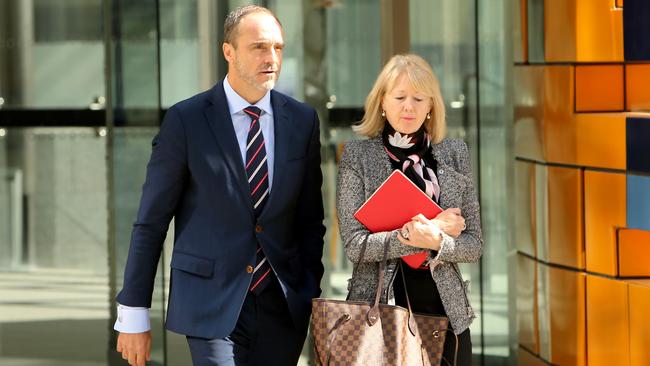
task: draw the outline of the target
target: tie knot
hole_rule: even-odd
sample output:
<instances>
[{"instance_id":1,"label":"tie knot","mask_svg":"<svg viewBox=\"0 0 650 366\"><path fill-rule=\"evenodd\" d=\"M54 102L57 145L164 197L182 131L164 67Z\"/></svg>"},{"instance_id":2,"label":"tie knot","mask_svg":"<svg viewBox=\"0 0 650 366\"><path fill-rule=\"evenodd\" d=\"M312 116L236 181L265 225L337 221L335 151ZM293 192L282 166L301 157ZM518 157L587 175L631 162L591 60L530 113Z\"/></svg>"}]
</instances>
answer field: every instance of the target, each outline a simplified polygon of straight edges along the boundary
<instances>
[{"instance_id":1,"label":"tie knot","mask_svg":"<svg viewBox=\"0 0 650 366\"><path fill-rule=\"evenodd\" d=\"M253 119L259 119L259 118L261 114L261 109L257 107L253 106L249 106L249 107L244 108L244 112L250 116L252 120Z\"/></svg>"}]
</instances>

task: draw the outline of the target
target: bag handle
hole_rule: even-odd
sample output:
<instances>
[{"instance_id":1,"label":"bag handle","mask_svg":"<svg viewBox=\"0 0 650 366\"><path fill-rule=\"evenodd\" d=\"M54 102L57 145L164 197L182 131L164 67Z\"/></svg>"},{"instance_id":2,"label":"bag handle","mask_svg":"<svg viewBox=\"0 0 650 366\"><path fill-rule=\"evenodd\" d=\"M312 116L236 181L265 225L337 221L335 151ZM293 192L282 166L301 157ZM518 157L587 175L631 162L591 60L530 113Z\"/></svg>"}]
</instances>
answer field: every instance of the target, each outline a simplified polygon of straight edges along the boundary
<instances>
[{"instance_id":1,"label":"bag handle","mask_svg":"<svg viewBox=\"0 0 650 366\"><path fill-rule=\"evenodd\" d=\"M371 327L379 320L379 301L383 288L384 274L387 263L387 255L392 231L387 231L384 240L384 249L382 261L380 263L376 296L373 305L367 313L367 321ZM415 320L411 306L404 275L402 274L403 287L405 292L409 314L408 327L414 337L417 330L417 324ZM335 337L338 329L342 324L346 323L350 318L345 315L336 321L336 324L330 332L331 338L328 339L328 344L333 343ZM451 328L446 328L445 332L451 332L455 338L455 348L453 365L456 366L459 346L458 341L458 337ZM362 243L359 257L357 261L357 267L362 263L367 246L368 236L366 236ZM328 351L325 365L329 365L330 355ZM400 270L402 270L402 263L399 261ZM443 356L443 360L449 364L449 363Z\"/></svg>"},{"instance_id":2,"label":"bag handle","mask_svg":"<svg viewBox=\"0 0 650 366\"><path fill-rule=\"evenodd\" d=\"M380 314L379 309L379 302L383 289L384 274L386 266L388 249L389 244L392 231L386 232L384 243L384 247L383 258L380 264L378 276L377 290L373 306L369 310L367 314L367 320L370 326L373 326L379 319Z\"/></svg>"},{"instance_id":3,"label":"bag handle","mask_svg":"<svg viewBox=\"0 0 650 366\"><path fill-rule=\"evenodd\" d=\"M408 326L409 330L414 337L418 331L417 328L417 324L415 320L411 306L409 297L406 283L402 265L402 261L399 261L399 269L402 273L400 277L402 278L403 288L404 290L408 308L409 314Z\"/></svg>"},{"instance_id":4,"label":"bag handle","mask_svg":"<svg viewBox=\"0 0 650 366\"><path fill-rule=\"evenodd\" d=\"M385 271L387 264L387 256L391 238L393 231L386 231L384 239L384 248L382 260L379 267L378 280L375 299L373 304L367 313L367 321L370 326L372 326L376 323L380 316L379 305L380 300L383 290ZM406 293L407 303L409 314L408 324L409 330L414 337L417 332L417 324L414 317L407 291ZM357 262L357 268L363 260L367 246L368 236L366 236L362 244L358 261ZM404 281L404 288L406 292L406 285ZM401 271L401 260L399 263ZM403 275L401 280L405 281Z\"/></svg>"},{"instance_id":5,"label":"bag handle","mask_svg":"<svg viewBox=\"0 0 650 366\"><path fill-rule=\"evenodd\" d=\"M383 257L379 267L378 280L375 299L373 305L367 313L367 320L369 325L372 326L376 323L380 316L379 307L380 298L382 294L384 281L385 271L387 264L387 257L391 236L393 231L387 231L385 235ZM414 337L417 331L417 326L408 297L406 293L409 315L408 324L409 330ZM360 263L365 252L367 241L367 236L362 245L361 251L358 264ZM404 280L403 275L402 278Z\"/></svg>"}]
</instances>

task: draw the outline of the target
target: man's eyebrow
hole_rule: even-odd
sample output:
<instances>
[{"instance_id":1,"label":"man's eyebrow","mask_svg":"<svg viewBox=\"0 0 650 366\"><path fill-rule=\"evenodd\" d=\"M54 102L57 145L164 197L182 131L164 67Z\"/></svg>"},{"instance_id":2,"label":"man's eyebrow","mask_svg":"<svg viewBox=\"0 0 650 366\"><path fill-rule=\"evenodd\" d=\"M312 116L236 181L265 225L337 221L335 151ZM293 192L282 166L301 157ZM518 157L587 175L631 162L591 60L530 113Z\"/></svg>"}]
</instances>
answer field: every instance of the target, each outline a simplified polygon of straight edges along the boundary
<instances>
[{"instance_id":1,"label":"man's eyebrow","mask_svg":"<svg viewBox=\"0 0 650 366\"><path fill-rule=\"evenodd\" d=\"M257 40L252 42L249 44L253 46L258 45L263 45L274 44L284 46L284 42L277 42L270 40Z\"/></svg>"}]
</instances>

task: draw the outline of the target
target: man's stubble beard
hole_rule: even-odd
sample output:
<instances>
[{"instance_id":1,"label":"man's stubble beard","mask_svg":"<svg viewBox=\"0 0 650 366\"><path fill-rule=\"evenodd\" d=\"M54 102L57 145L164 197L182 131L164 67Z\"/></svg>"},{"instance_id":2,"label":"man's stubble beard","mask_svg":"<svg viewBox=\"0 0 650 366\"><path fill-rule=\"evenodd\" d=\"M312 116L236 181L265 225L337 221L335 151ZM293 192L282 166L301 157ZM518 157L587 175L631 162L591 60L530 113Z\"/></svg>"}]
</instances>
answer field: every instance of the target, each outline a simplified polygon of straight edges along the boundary
<instances>
[{"instance_id":1,"label":"man's stubble beard","mask_svg":"<svg viewBox=\"0 0 650 366\"><path fill-rule=\"evenodd\" d=\"M268 91L273 89L275 85L277 78L279 75L279 67L275 74L276 77L261 83L255 80L255 75L251 75L240 62L237 57L235 59L235 67L244 81L248 84L261 91Z\"/></svg>"}]
</instances>

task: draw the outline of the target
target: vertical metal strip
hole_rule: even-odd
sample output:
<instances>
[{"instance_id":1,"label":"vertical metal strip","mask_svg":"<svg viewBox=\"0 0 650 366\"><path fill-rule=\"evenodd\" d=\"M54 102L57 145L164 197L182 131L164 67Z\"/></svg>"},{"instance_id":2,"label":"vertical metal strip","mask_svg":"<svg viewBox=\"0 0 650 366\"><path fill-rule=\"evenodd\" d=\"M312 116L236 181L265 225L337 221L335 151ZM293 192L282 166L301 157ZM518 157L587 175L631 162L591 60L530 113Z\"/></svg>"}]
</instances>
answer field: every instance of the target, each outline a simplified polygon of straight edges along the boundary
<instances>
[{"instance_id":1,"label":"vertical metal strip","mask_svg":"<svg viewBox=\"0 0 650 366\"><path fill-rule=\"evenodd\" d=\"M481 193L481 152L480 143L481 139L480 120L480 80L481 76L480 69L480 51L479 42L480 36L479 29L480 25L479 18L479 0L474 0L474 15L475 37L474 41L475 53L475 67L476 77L475 81L476 99L476 106L477 110L476 117L476 143L477 159L476 170L477 172L475 180L476 190L480 203ZM485 366L485 326L484 287L483 283L484 275L483 256L479 261L479 281L480 323L481 334L480 339L481 347L480 364Z\"/></svg>"},{"instance_id":2,"label":"vertical metal strip","mask_svg":"<svg viewBox=\"0 0 650 366\"><path fill-rule=\"evenodd\" d=\"M117 340L117 336L112 326L117 317L117 310L113 300L116 296L117 291L116 270L116 250L115 227L114 183L113 154L114 127L113 118L113 84L112 39L113 27L112 18L113 0L102 0L103 10L104 75L105 91L105 122L107 130L106 147L106 158L105 162L107 167L107 221L107 244L109 303L109 321L107 325L108 338L107 355L108 364L112 365L116 364L114 348Z\"/></svg>"},{"instance_id":3,"label":"vertical metal strip","mask_svg":"<svg viewBox=\"0 0 650 366\"><path fill-rule=\"evenodd\" d=\"M162 122L162 89L161 85L162 81L161 76L161 37L160 0L154 0L155 6L156 44L156 69L157 91L158 95L156 116L157 116L159 126ZM164 322L166 311L165 295L166 291L165 270L166 257L164 248L162 248L158 267L161 273L161 279L160 283L162 296L161 297L161 318ZM162 332L163 365L167 365L167 333L163 325Z\"/></svg>"}]
</instances>

